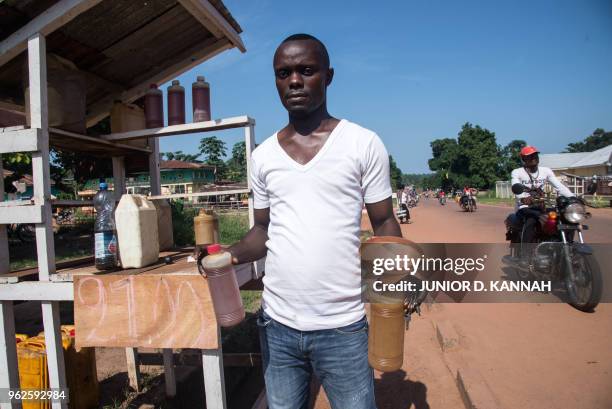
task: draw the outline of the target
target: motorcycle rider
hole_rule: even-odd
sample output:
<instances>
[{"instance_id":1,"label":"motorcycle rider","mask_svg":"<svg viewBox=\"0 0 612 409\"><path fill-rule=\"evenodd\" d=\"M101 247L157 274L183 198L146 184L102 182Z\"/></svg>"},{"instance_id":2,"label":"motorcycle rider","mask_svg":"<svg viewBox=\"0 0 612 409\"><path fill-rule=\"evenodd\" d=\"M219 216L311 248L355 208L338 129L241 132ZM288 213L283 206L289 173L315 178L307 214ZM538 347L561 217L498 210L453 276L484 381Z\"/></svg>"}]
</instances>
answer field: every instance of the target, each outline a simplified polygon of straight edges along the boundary
<instances>
[{"instance_id":1,"label":"motorcycle rider","mask_svg":"<svg viewBox=\"0 0 612 409\"><path fill-rule=\"evenodd\" d=\"M408 188L402 186L398 192L398 198L399 206L400 210L404 210L406 213L406 221L409 225L410 223L410 214L408 206Z\"/></svg>"},{"instance_id":2,"label":"motorcycle rider","mask_svg":"<svg viewBox=\"0 0 612 409\"><path fill-rule=\"evenodd\" d=\"M511 172L511 185L520 184L532 189L543 188L545 183L549 182L560 196L573 197L574 195L568 188L559 181L550 168L539 166L539 152L534 146L525 146L520 151L520 155L523 167L515 169ZM534 242L536 230L536 226L543 209L533 206L533 199L529 193L526 192L516 195L516 205L517 211L515 215L524 226L521 240L524 244ZM524 254L522 262L529 264L528 254Z\"/></svg>"}]
</instances>

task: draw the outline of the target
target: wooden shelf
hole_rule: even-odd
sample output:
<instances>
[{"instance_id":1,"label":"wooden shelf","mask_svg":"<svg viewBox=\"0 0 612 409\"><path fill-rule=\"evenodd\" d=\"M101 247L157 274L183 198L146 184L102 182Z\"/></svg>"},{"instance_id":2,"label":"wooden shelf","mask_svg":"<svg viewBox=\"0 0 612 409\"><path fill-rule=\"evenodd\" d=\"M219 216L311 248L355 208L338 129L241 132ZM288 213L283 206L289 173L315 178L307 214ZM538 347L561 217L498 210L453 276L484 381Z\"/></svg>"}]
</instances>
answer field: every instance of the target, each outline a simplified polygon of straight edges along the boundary
<instances>
[{"instance_id":1,"label":"wooden shelf","mask_svg":"<svg viewBox=\"0 0 612 409\"><path fill-rule=\"evenodd\" d=\"M111 142L100 137L95 137L83 135L54 128L49 128L50 145L57 148L75 152L81 152L93 155L104 156L122 156L127 154L140 153L145 153L149 154L153 151L148 148L119 143Z\"/></svg>"},{"instance_id":2,"label":"wooden shelf","mask_svg":"<svg viewBox=\"0 0 612 409\"><path fill-rule=\"evenodd\" d=\"M107 141L118 141L135 140L150 137L163 137L175 135L206 132L251 126L255 124L255 120L247 116L238 116L229 118L200 122L169 126L158 128L145 129L120 133L114 133L100 137Z\"/></svg>"}]
</instances>

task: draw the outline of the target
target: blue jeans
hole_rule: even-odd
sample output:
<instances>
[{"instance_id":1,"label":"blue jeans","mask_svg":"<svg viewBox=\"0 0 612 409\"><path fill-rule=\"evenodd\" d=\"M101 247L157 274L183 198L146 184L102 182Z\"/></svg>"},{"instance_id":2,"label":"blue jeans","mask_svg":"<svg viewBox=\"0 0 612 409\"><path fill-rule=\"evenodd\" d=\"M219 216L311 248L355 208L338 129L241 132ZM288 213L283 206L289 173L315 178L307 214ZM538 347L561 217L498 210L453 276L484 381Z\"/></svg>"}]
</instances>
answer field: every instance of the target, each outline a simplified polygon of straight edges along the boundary
<instances>
[{"instance_id":1,"label":"blue jeans","mask_svg":"<svg viewBox=\"0 0 612 409\"><path fill-rule=\"evenodd\" d=\"M365 315L361 320L343 327L324 330L300 331L284 325L274 320L260 309L257 321L261 346L267 399L269 409L306 409L308 406L311 376L314 372L322 385L333 409L376 409L374 394L373 372L368 362L368 325Z\"/></svg>"}]
</instances>

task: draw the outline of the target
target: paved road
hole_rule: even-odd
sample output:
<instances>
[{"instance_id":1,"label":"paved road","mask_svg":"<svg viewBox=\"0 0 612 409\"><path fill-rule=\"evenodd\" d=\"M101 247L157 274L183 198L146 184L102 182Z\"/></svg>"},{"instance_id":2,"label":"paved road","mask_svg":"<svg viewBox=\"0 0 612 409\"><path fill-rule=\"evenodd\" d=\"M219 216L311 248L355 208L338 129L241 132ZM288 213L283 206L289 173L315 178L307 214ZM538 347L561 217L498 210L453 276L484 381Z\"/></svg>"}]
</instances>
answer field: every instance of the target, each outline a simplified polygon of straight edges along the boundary
<instances>
[{"instance_id":1,"label":"paved road","mask_svg":"<svg viewBox=\"0 0 612 409\"><path fill-rule=\"evenodd\" d=\"M612 323L612 304L601 304L593 314L582 313L564 304L444 304L426 313L426 319L436 322L448 321L459 335L459 348L451 354L460 355L463 362L481 373L503 408L612 408ZM463 213L454 202L441 207L435 200L428 200L412 210L413 224L401 226L405 237L420 243L447 242L487 243L504 242L503 219L513 209L482 205L474 214ZM612 243L612 212L596 210L590 222L591 229L586 234L588 242ZM610 285L610 268L612 264L612 250L603 264L604 280ZM367 218L362 225L368 227Z\"/></svg>"}]
</instances>

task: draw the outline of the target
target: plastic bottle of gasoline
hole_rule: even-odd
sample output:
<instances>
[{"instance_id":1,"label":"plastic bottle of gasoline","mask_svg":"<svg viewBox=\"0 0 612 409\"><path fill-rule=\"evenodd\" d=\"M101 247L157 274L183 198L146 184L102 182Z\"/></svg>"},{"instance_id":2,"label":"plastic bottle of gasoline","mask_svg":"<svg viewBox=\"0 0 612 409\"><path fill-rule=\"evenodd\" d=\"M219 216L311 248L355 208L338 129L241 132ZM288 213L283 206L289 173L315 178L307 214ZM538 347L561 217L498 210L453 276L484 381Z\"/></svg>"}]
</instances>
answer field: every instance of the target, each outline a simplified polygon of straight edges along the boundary
<instances>
[{"instance_id":1,"label":"plastic bottle of gasoline","mask_svg":"<svg viewBox=\"0 0 612 409\"><path fill-rule=\"evenodd\" d=\"M95 265L98 270L107 270L114 269L117 265L117 242L115 232L115 225L113 216L113 212L115 204L113 193L109 191L106 183L102 182L99 186L99 191L94 197L93 202L96 212L96 217L94 226L95 246Z\"/></svg>"},{"instance_id":2,"label":"plastic bottle of gasoline","mask_svg":"<svg viewBox=\"0 0 612 409\"><path fill-rule=\"evenodd\" d=\"M174 125L185 124L185 92L184 87L180 86L179 81L177 80L173 80L172 85L167 88L168 110L168 126Z\"/></svg>"},{"instance_id":3,"label":"plastic bottle of gasoline","mask_svg":"<svg viewBox=\"0 0 612 409\"><path fill-rule=\"evenodd\" d=\"M209 121L211 119L210 96L210 89L209 84L205 81L204 76L198 76L197 81L192 84L192 95L193 117L193 122Z\"/></svg>"},{"instance_id":4,"label":"plastic bottle of gasoline","mask_svg":"<svg viewBox=\"0 0 612 409\"><path fill-rule=\"evenodd\" d=\"M370 325L368 337L368 359L370 364L373 368L383 372L390 372L402 368L404 347L404 334L405 330L404 307L403 302L388 297L378 296L379 303L370 303Z\"/></svg>"},{"instance_id":5,"label":"plastic bottle of gasoline","mask_svg":"<svg viewBox=\"0 0 612 409\"><path fill-rule=\"evenodd\" d=\"M151 84L149 89L145 95L145 118L146 128L159 128L164 126L163 107L163 100L162 91L158 89L156 84Z\"/></svg>"},{"instance_id":6,"label":"plastic bottle of gasoline","mask_svg":"<svg viewBox=\"0 0 612 409\"><path fill-rule=\"evenodd\" d=\"M219 244L214 244L207 247L208 254L202 261L202 266L207 277L216 317L219 325L223 327L227 327L235 325L241 322L245 317L245 313L240 294L236 276L231 260L231 253L223 251Z\"/></svg>"}]
</instances>

